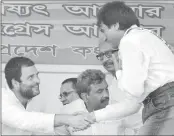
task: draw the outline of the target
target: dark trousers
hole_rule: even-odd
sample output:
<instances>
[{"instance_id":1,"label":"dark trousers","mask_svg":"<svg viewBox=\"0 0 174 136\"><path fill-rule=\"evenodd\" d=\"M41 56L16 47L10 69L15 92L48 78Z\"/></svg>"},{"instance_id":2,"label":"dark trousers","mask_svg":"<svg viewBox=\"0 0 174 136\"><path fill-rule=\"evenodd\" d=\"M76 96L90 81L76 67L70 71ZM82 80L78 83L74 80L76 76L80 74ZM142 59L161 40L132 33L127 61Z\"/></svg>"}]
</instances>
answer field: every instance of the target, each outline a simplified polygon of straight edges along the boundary
<instances>
[{"instance_id":1,"label":"dark trousers","mask_svg":"<svg viewBox=\"0 0 174 136\"><path fill-rule=\"evenodd\" d=\"M144 108L142 112L142 119L144 124L143 124L142 128L140 128L138 135L174 135L174 82L170 82L172 83L168 83L161 87L156 90L150 94L148 96L143 102L144 106Z\"/></svg>"}]
</instances>

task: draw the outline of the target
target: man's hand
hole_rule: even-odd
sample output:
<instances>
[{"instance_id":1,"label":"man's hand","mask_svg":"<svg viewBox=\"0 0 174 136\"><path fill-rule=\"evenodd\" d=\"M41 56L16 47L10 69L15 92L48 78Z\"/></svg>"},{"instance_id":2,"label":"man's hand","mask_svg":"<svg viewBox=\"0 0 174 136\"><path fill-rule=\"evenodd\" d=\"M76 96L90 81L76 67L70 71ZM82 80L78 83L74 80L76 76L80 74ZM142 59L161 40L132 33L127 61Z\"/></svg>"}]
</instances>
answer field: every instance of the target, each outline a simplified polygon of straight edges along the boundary
<instances>
[{"instance_id":1,"label":"man's hand","mask_svg":"<svg viewBox=\"0 0 174 136\"><path fill-rule=\"evenodd\" d=\"M89 113L85 112L77 112L72 115L82 115L86 116L86 120L87 120L91 123L95 123L96 122L96 118L95 117L94 112Z\"/></svg>"},{"instance_id":2,"label":"man's hand","mask_svg":"<svg viewBox=\"0 0 174 136\"><path fill-rule=\"evenodd\" d=\"M86 116L85 120L89 121L90 123L94 123L96 121L95 116L93 112L89 113L83 112L78 112L72 115L77 115L75 116L80 115ZM75 132L80 131L83 129L69 127L69 131L71 132ZM86 128L85 127L85 129L86 129Z\"/></svg>"},{"instance_id":3,"label":"man's hand","mask_svg":"<svg viewBox=\"0 0 174 136\"><path fill-rule=\"evenodd\" d=\"M70 126L77 130L82 130L88 128L93 122L91 118L90 119L89 114L85 113L81 113L76 115L75 115L70 118L69 118L68 122L69 126Z\"/></svg>"},{"instance_id":4,"label":"man's hand","mask_svg":"<svg viewBox=\"0 0 174 136\"><path fill-rule=\"evenodd\" d=\"M71 115L76 115L74 116L79 115L80 115L88 113L89 112L79 111L81 112L76 112Z\"/></svg>"},{"instance_id":5,"label":"man's hand","mask_svg":"<svg viewBox=\"0 0 174 136\"><path fill-rule=\"evenodd\" d=\"M83 130L87 128L93 123L95 122L95 116L92 115L94 114L84 113L80 112L82 113L77 113L74 115L56 114L55 116L54 123L54 127L58 127L64 125L71 127L77 130Z\"/></svg>"},{"instance_id":6,"label":"man's hand","mask_svg":"<svg viewBox=\"0 0 174 136\"><path fill-rule=\"evenodd\" d=\"M55 127L54 131L55 129L55 134L58 135L70 135L70 133L67 127L65 126L61 126L59 127Z\"/></svg>"}]
</instances>

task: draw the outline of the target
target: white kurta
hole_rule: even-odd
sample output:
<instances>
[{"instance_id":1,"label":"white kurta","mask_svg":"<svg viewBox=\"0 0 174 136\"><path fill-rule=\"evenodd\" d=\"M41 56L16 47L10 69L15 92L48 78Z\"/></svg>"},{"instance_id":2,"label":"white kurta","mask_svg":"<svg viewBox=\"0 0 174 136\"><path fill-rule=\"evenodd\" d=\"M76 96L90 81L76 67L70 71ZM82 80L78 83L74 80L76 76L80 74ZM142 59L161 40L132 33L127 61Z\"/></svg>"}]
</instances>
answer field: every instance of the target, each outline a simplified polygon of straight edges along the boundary
<instances>
[{"instance_id":1,"label":"white kurta","mask_svg":"<svg viewBox=\"0 0 174 136\"><path fill-rule=\"evenodd\" d=\"M54 114L48 114L36 112L30 112L26 110L10 89L6 88L2 88L2 134L5 135L29 135L33 133L33 132L52 133L54 132Z\"/></svg>"},{"instance_id":2,"label":"white kurta","mask_svg":"<svg viewBox=\"0 0 174 136\"><path fill-rule=\"evenodd\" d=\"M74 129L70 128L69 127L69 131L71 135L117 135L124 134L124 129L125 131L123 124L123 120L112 120L108 121L104 121L98 122L94 124L90 125L92 126L82 131L73 132L72 130ZM83 100L79 99L69 104L64 106L60 111L61 114L72 114L80 112L88 112L84 103ZM56 128L56 134L63 134L60 129L59 127L57 130ZM61 130L64 131L64 128Z\"/></svg>"}]
</instances>

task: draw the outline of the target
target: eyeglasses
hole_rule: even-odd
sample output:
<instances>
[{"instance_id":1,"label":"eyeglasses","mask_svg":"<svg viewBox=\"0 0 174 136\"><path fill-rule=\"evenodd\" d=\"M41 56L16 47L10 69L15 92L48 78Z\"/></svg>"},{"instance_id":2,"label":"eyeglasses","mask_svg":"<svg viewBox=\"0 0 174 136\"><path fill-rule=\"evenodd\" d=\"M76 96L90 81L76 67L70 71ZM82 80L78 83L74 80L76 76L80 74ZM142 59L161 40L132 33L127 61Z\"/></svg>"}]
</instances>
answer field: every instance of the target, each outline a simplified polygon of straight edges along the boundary
<instances>
[{"instance_id":1,"label":"eyeglasses","mask_svg":"<svg viewBox=\"0 0 174 136\"><path fill-rule=\"evenodd\" d=\"M63 96L64 98L69 96L70 94L74 92L75 91L71 91L69 92L63 92L63 93L59 95L59 99L62 99Z\"/></svg>"},{"instance_id":2,"label":"eyeglasses","mask_svg":"<svg viewBox=\"0 0 174 136\"><path fill-rule=\"evenodd\" d=\"M104 59L104 56L108 57L106 58L111 58L113 53L118 52L120 50L118 49L113 49L115 50L111 50L104 52L102 52L97 55L96 56L97 59L101 61Z\"/></svg>"}]
</instances>

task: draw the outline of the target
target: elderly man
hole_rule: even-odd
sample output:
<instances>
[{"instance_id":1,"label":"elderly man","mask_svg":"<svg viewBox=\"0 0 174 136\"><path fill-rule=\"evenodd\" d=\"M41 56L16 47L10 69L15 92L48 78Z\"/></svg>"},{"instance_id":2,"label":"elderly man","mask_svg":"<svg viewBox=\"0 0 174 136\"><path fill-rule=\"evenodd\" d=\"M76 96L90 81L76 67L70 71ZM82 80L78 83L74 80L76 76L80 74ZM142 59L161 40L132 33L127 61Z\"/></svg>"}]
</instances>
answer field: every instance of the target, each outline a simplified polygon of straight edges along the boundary
<instances>
[{"instance_id":1,"label":"elderly man","mask_svg":"<svg viewBox=\"0 0 174 136\"><path fill-rule=\"evenodd\" d=\"M112 55L113 55L117 56L117 62L119 61L118 59L118 49L114 49L113 46L112 42L100 40L99 47L99 54L96 56L98 60L102 63L103 67L110 73L109 76L108 74L109 80L111 76L111 80L108 81L109 87L109 93L110 99L109 104L112 104L117 103L121 101L125 98L125 96L124 92L119 89L118 86L118 82L117 77L119 77L120 76L121 68L121 64L116 65L116 68L114 65L114 61ZM125 121L127 125L127 129L128 133L126 134L135 134L135 130L137 133L137 129L138 129L142 126L141 109L140 112L139 112L135 114L124 118L124 122ZM116 72L117 69L120 69L120 70Z\"/></svg>"},{"instance_id":2,"label":"elderly man","mask_svg":"<svg viewBox=\"0 0 174 136\"><path fill-rule=\"evenodd\" d=\"M76 87L77 79L78 78L68 78L66 79L61 83L60 94L59 98L63 105L63 107L61 108L59 113L62 114L75 114L77 112L82 112L86 111L86 108L82 99L80 99L79 95L78 95ZM54 129L56 130L56 134L61 135L69 135L71 134L65 125L61 127Z\"/></svg>"},{"instance_id":3,"label":"elderly man","mask_svg":"<svg viewBox=\"0 0 174 136\"><path fill-rule=\"evenodd\" d=\"M60 92L60 100L64 106L63 107L64 110L66 106L70 104L76 106L81 102L78 102L82 100L80 99L76 89L77 78L68 78L64 80L61 85Z\"/></svg>"}]
</instances>

